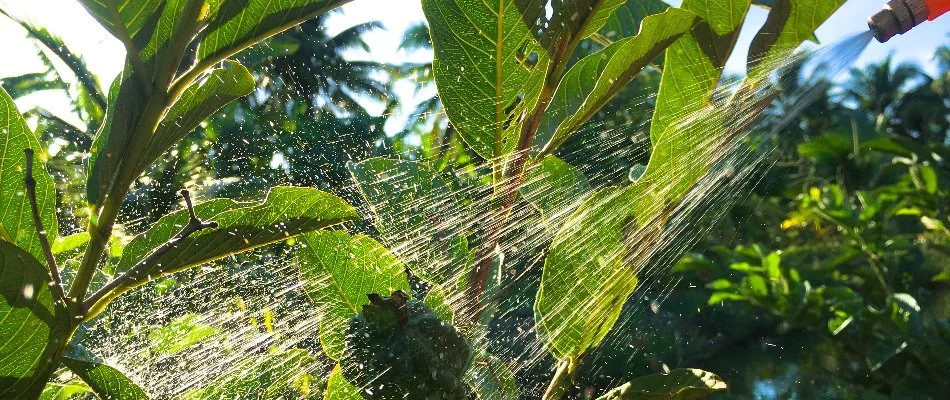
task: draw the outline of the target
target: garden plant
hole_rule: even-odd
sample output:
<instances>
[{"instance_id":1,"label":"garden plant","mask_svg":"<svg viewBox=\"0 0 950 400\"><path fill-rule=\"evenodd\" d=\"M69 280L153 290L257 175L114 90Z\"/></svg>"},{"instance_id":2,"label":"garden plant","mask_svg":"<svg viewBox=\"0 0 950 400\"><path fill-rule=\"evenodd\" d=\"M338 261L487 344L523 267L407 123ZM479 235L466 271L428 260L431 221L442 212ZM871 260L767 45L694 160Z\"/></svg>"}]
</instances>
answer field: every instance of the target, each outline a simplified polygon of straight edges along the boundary
<instances>
[{"instance_id":1,"label":"garden plant","mask_svg":"<svg viewBox=\"0 0 950 400\"><path fill-rule=\"evenodd\" d=\"M83 7L128 51L124 68L106 93L76 58L43 29L21 24L80 76L82 110L95 136L68 129L54 135L75 134L74 146L87 154L81 192L53 179L49 171L62 169L18 110L7 91L0 92L0 294L0 398L68 398L72 395L122 399L160 398L499 399L519 398L693 399L728 388L715 369L681 368L628 379L626 383L583 393L575 383L588 358L614 330L629 298L659 270L669 269L717 217L703 205L743 183L722 184L722 166L735 161L733 148L755 145L748 134L775 101L797 108L796 90L775 82L773 71L795 59L795 51L844 0L686 0L677 8L655 0L500 0L494 1L422 0L433 58L430 68L445 131L438 133L445 146L425 157L363 157L350 163L340 156L331 167L353 183L349 194L302 186L267 186L267 196L252 202L225 198L196 202L189 190L163 192L179 196L184 208L166 214L137 208L136 202L154 195L145 182L168 180L180 168L167 155L212 144L192 137L197 128L221 142L228 137L203 123L240 124L254 119L240 98L255 98L258 78L245 65L273 60L258 42L299 52L298 62L322 50L291 41L295 27L349 2L345 0L79 0ZM180 394L150 393L107 364L82 339L109 332L95 327L122 324L121 300L164 284L167 277L265 246L289 251L305 306L318 320L319 349L285 348L268 353L255 380L226 376ZM875 213L908 214L886 192L852 201L838 184L810 191L787 221L788 229L833 224L851 235L850 259L864 256L879 287L867 294L889 318L863 312L861 294L831 282L812 293L797 275L779 271L781 256L762 247L725 249L715 261L696 254L677 264L677 271L716 276L704 305L729 301L766 309L782 321L800 326L822 321L835 335L862 318L872 320L861 337L879 338L878 331L941 329L917 320L915 298L896 289L873 245L857 244L869 235L898 236L862 231L854 219L886 218ZM561 146L570 146L634 81L650 74L659 78L647 132L650 152L626 181L604 183L561 158ZM553 372L539 389L519 388L511 362L496 352L502 317L522 308L527 292L530 328ZM340 115L359 107L346 93L386 90L371 78L333 88L333 64L307 72L283 64L289 87L270 82L272 93L310 90L329 94ZM892 191L915 185L917 213L930 219L934 236L946 232L939 215L923 211L938 192L933 151L879 142L879 148L905 155L913 180L893 184ZM745 78L734 82L722 75L750 7L765 7L769 15L750 45ZM887 342L879 365L911 346L915 363L934 364L926 350L940 345L919 333L912 339ZM301 107L308 118L316 119L317 102L274 101L272 109ZM148 221L139 234L124 241L123 214ZM881 205L856 217L838 209L853 201ZM191 337L201 330L185 322L166 331L170 336ZM64 236L61 221L82 221L86 230ZM524 284L524 276L538 273L538 285ZM316 367L324 357L335 365L330 371ZM358 28L326 41L360 34ZM311 151L329 143L307 143ZM373 120L358 129L375 130Z\"/></svg>"}]
</instances>

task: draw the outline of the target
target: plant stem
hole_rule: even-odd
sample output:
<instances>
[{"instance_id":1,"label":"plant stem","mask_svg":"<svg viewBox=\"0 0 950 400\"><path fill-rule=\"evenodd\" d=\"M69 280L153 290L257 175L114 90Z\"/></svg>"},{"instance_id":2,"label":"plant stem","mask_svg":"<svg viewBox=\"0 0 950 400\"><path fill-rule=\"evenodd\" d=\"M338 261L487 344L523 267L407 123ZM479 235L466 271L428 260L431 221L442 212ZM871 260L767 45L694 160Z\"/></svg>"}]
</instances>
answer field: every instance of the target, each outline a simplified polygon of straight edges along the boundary
<instances>
[{"instance_id":1,"label":"plant stem","mask_svg":"<svg viewBox=\"0 0 950 400\"><path fill-rule=\"evenodd\" d=\"M104 249L111 237L113 226L121 206L122 201L109 197L99 212L95 210L87 228L90 238L74 280L67 295L67 300L76 303L81 303L87 291L88 287L97 268Z\"/></svg>"},{"instance_id":2,"label":"plant stem","mask_svg":"<svg viewBox=\"0 0 950 400\"><path fill-rule=\"evenodd\" d=\"M203 229L215 228L219 225L215 222L205 222L197 218L189 191L183 189L180 193L184 200L190 217L188 222L177 234L140 261L127 271L104 286L83 302L83 310L85 318L90 318L96 315L113 299L126 290L132 288L124 286L139 279L143 275L147 274L161 257L180 243L184 239Z\"/></svg>"},{"instance_id":3,"label":"plant stem","mask_svg":"<svg viewBox=\"0 0 950 400\"><path fill-rule=\"evenodd\" d=\"M64 297L60 276L55 258L52 252L46 231L43 226L37 203L36 192L36 181L33 177L34 150L30 149L24 150L26 160L25 175L24 181L28 199L30 203L34 225L37 232L42 249L44 253L53 282L58 291L60 296Z\"/></svg>"},{"instance_id":4,"label":"plant stem","mask_svg":"<svg viewBox=\"0 0 950 400\"><path fill-rule=\"evenodd\" d=\"M562 398L566 392L572 385L577 372L577 366L579 362L572 358L568 358L560 362L553 378L542 398L544 400L558 400Z\"/></svg>"}]
</instances>

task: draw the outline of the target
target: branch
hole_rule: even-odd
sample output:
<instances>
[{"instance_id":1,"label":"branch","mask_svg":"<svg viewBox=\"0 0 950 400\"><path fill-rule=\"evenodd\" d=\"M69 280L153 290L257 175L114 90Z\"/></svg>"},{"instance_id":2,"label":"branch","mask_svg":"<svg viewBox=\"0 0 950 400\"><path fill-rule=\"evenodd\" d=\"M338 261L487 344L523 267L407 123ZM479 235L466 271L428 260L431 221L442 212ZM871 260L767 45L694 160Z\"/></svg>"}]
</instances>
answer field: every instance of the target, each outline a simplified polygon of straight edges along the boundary
<instances>
[{"instance_id":1,"label":"branch","mask_svg":"<svg viewBox=\"0 0 950 400\"><path fill-rule=\"evenodd\" d=\"M163 255L175 247L183 240L200 230L219 227L217 222L204 222L196 216L189 190L182 190L180 193L184 200L190 217L188 223L174 236L121 275L104 286L83 302L83 313L88 317L87 313L93 310L97 311L92 315L99 313L111 299L113 291L147 273Z\"/></svg>"},{"instance_id":2,"label":"branch","mask_svg":"<svg viewBox=\"0 0 950 400\"><path fill-rule=\"evenodd\" d=\"M59 289L61 295L62 293L61 282L56 261L54 256L45 230L43 226L38 207L36 195L36 181L33 177L33 171L34 151L31 149L24 149L26 161L26 168L24 181L31 209L34 225L38 235L40 243L46 259L51 276L55 286Z\"/></svg>"}]
</instances>

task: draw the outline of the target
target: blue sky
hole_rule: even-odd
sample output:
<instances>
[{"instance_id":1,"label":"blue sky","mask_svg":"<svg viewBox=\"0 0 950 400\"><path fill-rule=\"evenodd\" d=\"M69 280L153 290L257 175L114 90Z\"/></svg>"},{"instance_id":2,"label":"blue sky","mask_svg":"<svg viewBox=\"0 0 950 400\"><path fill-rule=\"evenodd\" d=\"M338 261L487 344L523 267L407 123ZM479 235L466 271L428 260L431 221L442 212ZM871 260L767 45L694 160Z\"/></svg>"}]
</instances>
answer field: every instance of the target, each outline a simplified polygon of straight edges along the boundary
<instances>
[{"instance_id":1,"label":"blue sky","mask_svg":"<svg viewBox=\"0 0 950 400\"><path fill-rule=\"evenodd\" d=\"M106 86L119 72L124 54L121 44L98 26L75 0L0 0L0 4L17 15L37 23L63 38L73 51L80 53ZM430 56L423 54L406 54L397 50L401 33L408 27L424 19L419 0L356 0L343 7L343 11L328 21L330 31L338 31L356 23L377 20L382 21L387 30L371 33L367 38L373 48L371 53L354 52L351 57L387 62L420 61ZM924 24L905 35L896 37L883 45L873 41L857 64L879 60L891 52L898 61L914 61L931 71L935 68L932 57L936 48L941 44L950 43L950 15ZM24 38L23 30L5 18L0 18L0 49L5 59L0 65L0 77L38 71L43 67L36 57L33 45ZM884 0L850 0L818 30L817 34L822 43L827 45L867 30L866 18L882 8ZM740 73L744 70L745 49L757 29L763 24L768 11L752 7L735 52L727 67L732 72ZM65 98L47 93L38 93L18 102L22 110L39 103L54 111L67 110ZM64 65L60 70L69 75Z\"/></svg>"}]
</instances>

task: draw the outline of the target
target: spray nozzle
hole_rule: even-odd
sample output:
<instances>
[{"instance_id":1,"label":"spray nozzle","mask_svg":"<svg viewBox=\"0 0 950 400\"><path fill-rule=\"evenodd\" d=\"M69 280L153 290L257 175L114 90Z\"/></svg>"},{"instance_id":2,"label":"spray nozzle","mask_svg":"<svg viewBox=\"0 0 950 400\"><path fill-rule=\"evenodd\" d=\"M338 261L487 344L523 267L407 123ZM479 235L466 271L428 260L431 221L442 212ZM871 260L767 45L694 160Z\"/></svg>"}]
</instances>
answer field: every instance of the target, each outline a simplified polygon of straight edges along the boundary
<instances>
[{"instance_id":1,"label":"spray nozzle","mask_svg":"<svg viewBox=\"0 0 950 400\"><path fill-rule=\"evenodd\" d=\"M927 20L932 20L947 12L950 8L950 0L891 0L877 13L868 18L868 24L876 39L882 43L899 34L904 34L914 27Z\"/></svg>"}]
</instances>

